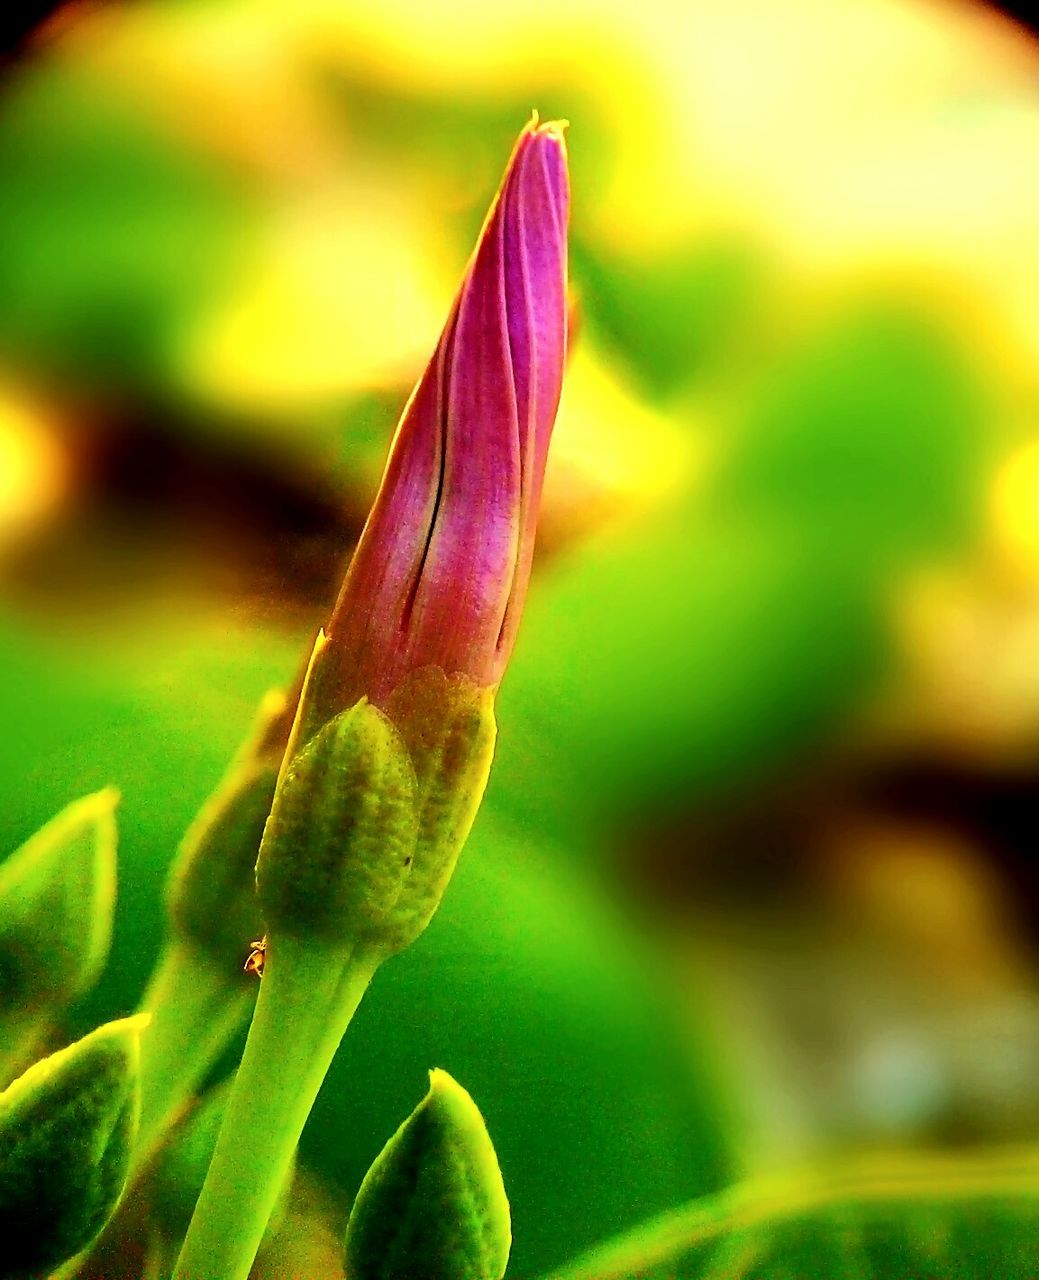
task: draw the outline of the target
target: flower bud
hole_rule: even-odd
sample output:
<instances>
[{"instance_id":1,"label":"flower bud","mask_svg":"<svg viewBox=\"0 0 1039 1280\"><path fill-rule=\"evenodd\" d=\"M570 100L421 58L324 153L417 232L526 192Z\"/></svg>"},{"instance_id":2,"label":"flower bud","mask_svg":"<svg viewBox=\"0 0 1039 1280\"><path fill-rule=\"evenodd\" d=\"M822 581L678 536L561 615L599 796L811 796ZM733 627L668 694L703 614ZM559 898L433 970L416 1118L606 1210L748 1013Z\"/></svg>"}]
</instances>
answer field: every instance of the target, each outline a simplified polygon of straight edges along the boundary
<instances>
[{"instance_id":1,"label":"flower bud","mask_svg":"<svg viewBox=\"0 0 1039 1280\"><path fill-rule=\"evenodd\" d=\"M568 187L562 125L534 121L522 132L435 352L405 408L392 445L383 480L327 628L328 644L313 671L307 693L304 736L364 695L380 708L406 676L429 665L483 688L498 685L511 652L527 588L547 450L560 395L566 348L566 234Z\"/></svg>"},{"instance_id":2,"label":"flower bud","mask_svg":"<svg viewBox=\"0 0 1039 1280\"><path fill-rule=\"evenodd\" d=\"M496 1155L482 1118L470 1095L443 1070L433 1070L428 1094L385 1146L363 1180L351 1213L346 1234L346 1271L352 1280L399 1280L403 1277L421 1277L425 1280L502 1280L511 1247L510 1211Z\"/></svg>"},{"instance_id":3,"label":"flower bud","mask_svg":"<svg viewBox=\"0 0 1039 1280\"><path fill-rule=\"evenodd\" d=\"M213 795L209 798L186 834L167 880L167 905L174 935L187 941L210 963L233 980L240 974L244 941L262 932L260 909L255 896L254 867L271 806L291 718L285 696L271 692L264 699L250 737Z\"/></svg>"},{"instance_id":4,"label":"flower bud","mask_svg":"<svg viewBox=\"0 0 1039 1280\"><path fill-rule=\"evenodd\" d=\"M413 861L416 837L415 776L408 753L390 719L365 700L331 720L296 754L282 776L264 834L256 869L257 892L269 929L289 935L349 943L370 937L396 904Z\"/></svg>"},{"instance_id":5,"label":"flower bud","mask_svg":"<svg viewBox=\"0 0 1039 1280\"><path fill-rule=\"evenodd\" d=\"M29 1068L0 1097L0 1279L45 1271L78 1253L93 1240L115 1208L126 1181L137 1121L138 1100L139 1033L148 1016L139 1015L107 1025Z\"/></svg>"},{"instance_id":6,"label":"flower bud","mask_svg":"<svg viewBox=\"0 0 1039 1280\"><path fill-rule=\"evenodd\" d=\"M494 745L493 698L514 642L528 580L548 444L560 395L566 344L566 233L568 189L562 126L534 119L519 139L433 357L403 412L381 486L329 622L312 655L257 867L261 901L270 928L364 942L382 952L398 951L422 931L440 901L482 799ZM384 810L366 798L364 788L381 784L391 787Z\"/></svg>"},{"instance_id":7,"label":"flower bud","mask_svg":"<svg viewBox=\"0 0 1039 1280\"><path fill-rule=\"evenodd\" d=\"M119 796L111 788L71 803L0 865L0 1076L9 1064L13 1071L26 1064L16 1060L33 1047L38 1030L46 1032L72 1000L95 982L109 954L116 889L116 837L115 810Z\"/></svg>"}]
</instances>

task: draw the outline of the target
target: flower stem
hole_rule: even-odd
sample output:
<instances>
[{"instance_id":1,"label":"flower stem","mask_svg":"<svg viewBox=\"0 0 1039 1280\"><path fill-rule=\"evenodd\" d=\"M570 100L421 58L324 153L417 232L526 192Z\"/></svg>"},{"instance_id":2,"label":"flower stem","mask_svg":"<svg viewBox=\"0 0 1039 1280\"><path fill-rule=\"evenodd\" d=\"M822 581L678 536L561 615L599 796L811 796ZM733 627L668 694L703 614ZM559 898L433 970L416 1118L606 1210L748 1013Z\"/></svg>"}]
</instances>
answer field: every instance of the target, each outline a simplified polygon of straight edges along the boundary
<instances>
[{"instance_id":1,"label":"flower stem","mask_svg":"<svg viewBox=\"0 0 1039 1280\"><path fill-rule=\"evenodd\" d=\"M183 941L176 940L166 945L139 1007L152 1013L152 1021L141 1039L141 1112L133 1165L137 1171L151 1158L158 1143L165 1137L171 1119L194 1092L234 1034L246 1023L255 992L240 972L225 974L203 952Z\"/></svg>"},{"instance_id":2,"label":"flower stem","mask_svg":"<svg viewBox=\"0 0 1039 1280\"><path fill-rule=\"evenodd\" d=\"M339 1044L380 960L377 955L353 953L340 947L283 937L271 940L253 1022L212 1161L174 1273L176 1280L246 1280L286 1176L301 1132Z\"/></svg>"}]
</instances>

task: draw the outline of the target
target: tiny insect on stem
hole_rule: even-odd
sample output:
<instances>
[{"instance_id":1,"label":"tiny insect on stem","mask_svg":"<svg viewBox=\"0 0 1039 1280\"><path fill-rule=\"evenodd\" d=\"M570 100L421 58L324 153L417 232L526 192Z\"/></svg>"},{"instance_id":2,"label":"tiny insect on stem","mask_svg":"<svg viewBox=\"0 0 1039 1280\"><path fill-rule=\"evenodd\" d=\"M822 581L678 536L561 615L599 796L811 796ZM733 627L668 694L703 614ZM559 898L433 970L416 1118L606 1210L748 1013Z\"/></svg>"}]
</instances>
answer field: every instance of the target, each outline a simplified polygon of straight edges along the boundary
<instances>
[{"instance_id":1,"label":"tiny insect on stem","mask_svg":"<svg viewBox=\"0 0 1039 1280\"><path fill-rule=\"evenodd\" d=\"M258 978L262 978L265 962L267 946L267 938L265 934L263 938L250 942L251 951L244 966L244 971L248 973L254 973Z\"/></svg>"}]
</instances>

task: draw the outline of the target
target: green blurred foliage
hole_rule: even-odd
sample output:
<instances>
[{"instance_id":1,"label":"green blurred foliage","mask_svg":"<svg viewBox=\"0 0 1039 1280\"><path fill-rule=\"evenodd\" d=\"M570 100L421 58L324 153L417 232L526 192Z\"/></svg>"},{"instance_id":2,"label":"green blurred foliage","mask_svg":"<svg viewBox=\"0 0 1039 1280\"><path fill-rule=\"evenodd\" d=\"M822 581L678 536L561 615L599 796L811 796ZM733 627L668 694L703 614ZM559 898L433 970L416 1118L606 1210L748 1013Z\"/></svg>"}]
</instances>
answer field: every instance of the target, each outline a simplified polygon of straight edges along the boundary
<instances>
[{"instance_id":1,"label":"green blurred foliage","mask_svg":"<svg viewBox=\"0 0 1039 1280\"><path fill-rule=\"evenodd\" d=\"M978 484L993 459L995 441L984 439L991 411L954 325L930 312L925 302L897 292L874 293L846 300L786 344L751 381L719 479L717 500L749 518L805 531L819 552L848 560L849 571L890 573L923 555L948 554L977 537L979 521Z\"/></svg>"},{"instance_id":2,"label":"green blurred foliage","mask_svg":"<svg viewBox=\"0 0 1039 1280\"><path fill-rule=\"evenodd\" d=\"M514 660L498 700L499 748L486 803L441 912L413 949L384 966L358 1015L304 1136L303 1155L345 1202L435 1066L466 1082L487 1118L514 1213L514 1274L525 1277L652 1213L723 1186L736 1172L738 1084L725 1069L724 1029L686 968L665 975L668 942L637 930L608 873L619 842L663 811L692 819L715 802L748 809L777 777L816 774L901 667L892 601L920 569L969 563L983 551L990 475L1014 440L993 385L1005 372L976 338L969 304L946 309L910 276L837 272L826 290L801 280L776 243L715 212L684 233L664 206L658 237L611 214L611 182L640 111L648 154L659 121L616 69L561 26L544 57L516 76L487 70L475 45L471 84L446 54L442 70L373 54L300 15L263 16L258 5L136 6L65 43L59 34L9 71L0 101L1 387L26 385L61 409L101 388L122 406L119 424L144 454L181 432L188 486L219 457L243 489L291 473L304 514L261 489L255 540L272 561L290 543L304 565L343 563L347 527L363 518L395 413L421 360L412 334L378 371L345 348L343 382L268 401L253 384L212 386L185 353L285 248L271 232L290 211L368 210L371 184L403 193L433 247L444 308L510 141L532 105L573 119L573 266L579 347L700 459L685 469L637 424L616 427L661 483L650 498L631 489L624 467L578 397L565 406L557 446L561 479L547 490L544 544ZM290 682L335 590L332 569L301 584L235 561L233 539L162 544L154 559L140 532L186 516L104 484L87 460L45 533L51 556L11 574L0 615L0 849L14 849L68 800L109 784L121 790L121 874L112 958L100 983L72 1012L76 1032L135 1006L163 937L162 887L177 844L237 748L266 688ZM309 338L341 332L352 294L335 275L314 313L287 318ZM57 561L109 585L97 601L47 569ZM117 547L75 516L85 508L109 516ZM56 410L53 429L68 442L84 424ZM706 123L686 122L689 155ZM706 169L696 199L713 195Z\"/></svg>"},{"instance_id":3,"label":"green blurred foliage","mask_svg":"<svg viewBox=\"0 0 1039 1280\"><path fill-rule=\"evenodd\" d=\"M838 1276L854 1280L913 1280L921 1276L976 1280L992 1276L1022 1280L1034 1275L1036 1175L1035 1153L1026 1151L987 1159L874 1163L872 1169L816 1171L781 1182L746 1183L711 1200L682 1209L596 1251L551 1278L557 1280L729 1280L736 1275L747 1280L830 1280Z\"/></svg>"},{"instance_id":4,"label":"green blurred foliage","mask_svg":"<svg viewBox=\"0 0 1039 1280\"><path fill-rule=\"evenodd\" d=\"M175 390L181 336L249 262L246 253L257 205L243 176L189 146L132 95L95 70L64 60L15 71L6 84L0 115L0 166L4 172L5 194L0 206L0 239L6 247L0 263L0 289L6 301L0 321L0 349L7 356L80 384L125 393Z\"/></svg>"},{"instance_id":5,"label":"green blurred foliage","mask_svg":"<svg viewBox=\"0 0 1039 1280\"><path fill-rule=\"evenodd\" d=\"M629 368L651 398L668 398L716 371L760 306L769 271L760 251L744 239L734 237L683 244L678 250L652 256L623 256L576 237L571 264L579 304L608 345L611 357Z\"/></svg>"}]
</instances>

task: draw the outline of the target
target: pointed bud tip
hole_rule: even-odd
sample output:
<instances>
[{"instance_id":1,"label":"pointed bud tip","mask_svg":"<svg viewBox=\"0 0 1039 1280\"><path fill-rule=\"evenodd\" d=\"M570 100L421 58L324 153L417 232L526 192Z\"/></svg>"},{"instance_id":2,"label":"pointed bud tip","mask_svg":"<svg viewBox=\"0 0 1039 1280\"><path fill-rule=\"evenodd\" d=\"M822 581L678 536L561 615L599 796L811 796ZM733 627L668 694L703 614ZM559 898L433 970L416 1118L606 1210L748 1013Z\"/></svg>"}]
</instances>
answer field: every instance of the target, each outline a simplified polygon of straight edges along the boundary
<instances>
[{"instance_id":1,"label":"pointed bud tip","mask_svg":"<svg viewBox=\"0 0 1039 1280\"><path fill-rule=\"evenodd\" d=\"M96 1045L101 1042L122 1041L128 1049L131 1059L135 1061L141 1035L151 1023L153 1015L149 1012L141 1012L105 1023L91 1032L76 1044L81 1045L91 1044Z\"/></svg>"},{"instance_id":2,"label":"pointed bud tip","mask_svg":"<svg viewBox=\"0 0 1039 1280\"><path fill-rule=\"evenodd\" d=\"M570 126L570 121L566 119L560 119L541 122L539 113L535 107L524 132L532 135L553 138L558 141L565 143L565 134Z\"/></svg>"},{"instance_id":3,"label":"pointed bud tip","mask_svg":"<svg viewBox=\"0 0 1039 1280\"><path fill-rule=\"evenodd\" d=\"M483 1118L471 1094L443 1068L431 1068L429 1072L429 1089L419 1108L431 1111L439 1117L440 1123L447 1125L458 1134L467 1133L471 1136L477 1135L481 1147L485 1141L489 1143Z\"/></svg>"},{"instance_id":4,"label":"pointed bud tip","mask_svg":"<svg viewBox=\"0 0 1039 1280\"><path fill-rule=\"evenodd\" d=\"M570 122L566 118L541 122L538 113L535 109L531 118L520 134L514 155L518 155L525 146L540 143L556 150L565 165L567 158L566 133L570 126Z\"/></svg>"},{"instance_id":5,"label":"pointed bud tip","mask_svg":"<svg viewBox=\"0 0 1039 1280\"><path fill-rule=\"evenodd\" d=\"M48 824L56 831L69 832L83 824L94 822L107 824L114 816L115 812L121 801L121 792L116 786L108 786L72 801Z\"/></svg>"},{"instance_id":6,"label":"pointed bud tip","mask_svg":"<svg viewBox=\"0 0 1039 1280\"><path fill-rule=\"evenodd\" d=\"M441 1068L432 1068L428 1070L429 1080L429 1091L427 1097L431 1097L435 1095L446 1097L456 1097L460 1094L468 1095L447 1071Z\"/></svg>"},{"instance_id":7,"label":"pointed bud tip","mask_svg":"<svg viewBox=\"0 0 1039 1280\"><path fill-rule=\"evenodd\" d=\"M83 803L93 805L99 811L114 811L120 803L122 798L121 792L117 786L109 785L92 794L85 797Z\"/></svg>"}]
</instances>

